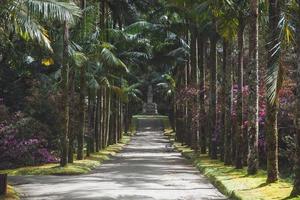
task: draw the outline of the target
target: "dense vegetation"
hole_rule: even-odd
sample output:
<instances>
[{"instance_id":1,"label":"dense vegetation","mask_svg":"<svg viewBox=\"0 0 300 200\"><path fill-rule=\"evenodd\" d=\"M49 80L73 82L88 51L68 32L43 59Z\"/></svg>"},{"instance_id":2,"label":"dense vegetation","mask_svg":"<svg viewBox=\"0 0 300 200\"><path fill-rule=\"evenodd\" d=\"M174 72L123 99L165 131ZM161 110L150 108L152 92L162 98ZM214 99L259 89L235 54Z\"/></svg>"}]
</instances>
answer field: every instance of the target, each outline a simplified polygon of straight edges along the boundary
<instances>
[{"instance_id":1,"label":"dense vegetation","mask_svg":"<svg viewBox=\"0 0 300 200\"><path fill-rule=\"evenodd\" d=\"M124 132L128 133L132 115L140 112L148 85L155 86L155 100L159 105L160 114L168 114L172 127L176 132L176 140L189 146L203 154L208 153L211 159L220 159L226 165L234 165L238 170L246 166L249 175L255 175L260 167L267 171L267 183L276 182L280 176L293 178L294 184L293 197L300 194L300 11L300 1L292 0L271 0L267 1L249 0L97 0L90 1L82 0L71 1L47 0L3 0L0 7L0 168L11 168L59 161L62 167L73 162L74 155L79 160L120 141Z\"/></svg>"}]
</instances>

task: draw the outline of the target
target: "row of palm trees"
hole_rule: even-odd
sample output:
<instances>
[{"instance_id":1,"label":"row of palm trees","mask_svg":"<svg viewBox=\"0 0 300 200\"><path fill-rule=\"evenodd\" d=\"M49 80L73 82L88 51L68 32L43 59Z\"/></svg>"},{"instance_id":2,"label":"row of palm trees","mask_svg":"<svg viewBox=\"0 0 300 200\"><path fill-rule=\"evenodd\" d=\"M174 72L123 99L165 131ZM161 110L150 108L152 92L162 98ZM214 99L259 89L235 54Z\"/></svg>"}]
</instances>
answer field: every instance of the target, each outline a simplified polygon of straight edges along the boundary
<instances>
[{"instance_id":1,"label":"row of palm trees","mask_svg":"<svg viewBox=\"0 0 300 200\"><path fill-rule=\"evenodd\" d=\"M84 159L84 149L85 143L87 156L91 153L97 152L105 148L109 145L116 144L122 139L123 127L126 127L125 132L128 131L130 120L124 120L131 117L128 105L130 98L134 98L139 91L137 88L139 84L128 85L129 66L137 64L129 61L134 56L147 56L147 53L135 51L137 49L141 50L145 45L141 42L139 43L130 33L132 26L127 29L123 28L125 21L126 10L120 13L118 7L116 9L113 1L102 0L95 3L89 3L85 0L80 0L82 15L77 28L78 34L74 27L74 40L83 48L77 50L79 55L75 60L79 58L79 70L76 71L76 66L70 66L70 61L68 58L68 50L72 36L69 35L72 30L69 29L68 24L64 25L64 42L65 52L63 57L68 61L63 62L62 75L62 100L64 103L63 129L61 160L61 166L66 166L68 162L73 162L74 142L77 137L77 160ZM74 102L77 89L79 94L78 106ZM94 10L87 10L89 6L93 6ZM76 74L78 74L78 81L76 81ZM78 113L74 112L78 107ZM122 60L127 61L126 64Z\"/></svg>"},{"instance_id":2,"label":"row of palm trees","mask_svg":"<svg viewBox=\"0 0 300 200\"><path fill-rule=\"evenodd\" d=\"M137 90L140 85L134 74L130 74L129 69L148 58L147 43L136 36L136 28L138 24L123 28L137 20L135 14L127 1L122 1L122 6L116 1L101 0L91 2L86 0L74 1L40 0L16 0L0 2L0 37L2 41L0 54L3 62L19 65L23 62L17 57L13 57L14 53L9 50L21 39L27 45L26 49L40 48L39 59L49 62L46 67L58 68L58 81L59 85L57 93L60 97L61 110L60 114L61 128L61 154L60 165L65 166L73 161L74 152L78 160L84 159L86 153L87 157L90 153L97 152L109 145L117 143L121 140L123 130L128 131L131 112L128 105L130 99L138 100L137 94L141 93ZM129 9L121 9L125 4ZM36 41L42 47L36 47Z\"/></svg>"},{"instance_id":3,"label":"row of palm trees","mask_svg":"<svg viewBox=\"0 0 300 200\"><path fill-rule=\"evenodd\" d=\"M258 144L259 124L259 93L260 83L265 83L267 104L266 109L266 122L265 126L267 151L267 183L273 183L279 179L278 164L278 142L277 115L279 107L279 98L278 94L283 82L283 67L280 61L283 55L282 51L288 47L295 48L297 56L297 83L296 120L295 118L297 152L295 168L295 181L292 196L300 195L300 142L299 115L300 107L299 48L300 15L299 10L300 1L285 1L271 0L264 2L256 0L244 1L226 0L187 1L167 0L166 2L171 13L181 17L172 23L183 28L177 30L190 46L190 55L184 64L178 64L174 71L174 78L178 81L173 98L178 98L180 89L197 85L200 91L193 101L199 106L198 126L193 127L191 117L192 109L188 101L178 104L174 99L175 105L174 114L178 140L191 146L197 151L199 146L201 153L206 153L207 149L209 154L212 159L220 158L227 165L233 165L238 169L242 169L246 164L249 175L257 174L259 166ZM267 59L265 77L261 75L260 62L258 51L265 53ZM249 44L249 53L245 54L245 36ZM243 91L247 84L249 94L247 100ZM209 84L205 85L207 72L208 69ZM223 52L222 58L218 58L219 52ZM209 97L208 104L205 99L206 93ZM244 115L247 106L247 120ZM265 46L258 45L265 41ZM245 129L245 121L247 121L247 129ZM247 67L245 60L247 54Z\"/></svg>"}]
</instances>

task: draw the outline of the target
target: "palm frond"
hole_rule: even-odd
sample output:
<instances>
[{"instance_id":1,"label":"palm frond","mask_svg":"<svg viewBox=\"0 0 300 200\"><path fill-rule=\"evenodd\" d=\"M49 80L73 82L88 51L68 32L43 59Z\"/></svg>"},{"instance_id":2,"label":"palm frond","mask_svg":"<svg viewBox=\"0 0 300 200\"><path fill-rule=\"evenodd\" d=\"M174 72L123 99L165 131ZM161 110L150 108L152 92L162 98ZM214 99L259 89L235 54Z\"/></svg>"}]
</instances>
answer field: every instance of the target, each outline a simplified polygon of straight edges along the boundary
<instances>
[{"instance_id":1,"label":"palm frond","mask_svg":"<svg viewBox=\"0 0 300 200\"><path fill-rule=\"evenodd\" d=\"M17 13L14 22L14 26L15 30L23 39L27 40L32 39L30 40L35 40L41 45L52 51L51 45L50 44L50 40L46 30L38 23L35 19L28 17L26 13L22 11L21 11Z\"/></svg>"},{"instance_id":2,"label":"palm frond","mask_svg":"<svg viewBox=\"0 0 300 200\"><path fill-rule=\"evenodd\" d=\"M129 72L129 71L126 65L118 58L108 49L107 48L103 48L100 55L100 59L104 64L109 66L110 67L118 67L123 69L127 72Z\"/></svg>"},{"instance_id":3,"label":"palm frond","mask_svg":"<svg viewBox=\"0 0 300 200\"><path fill-rule=\"evenodd\" d=\"M31 14L38 14L45 19L53 19L58 20L61 22L66 21L70 23L74 23L74 17L80 17L81 15L81 9L73 2L67 2L52 0L25 0L24 3L28 8Z\"/></svg>"}]
</instances>

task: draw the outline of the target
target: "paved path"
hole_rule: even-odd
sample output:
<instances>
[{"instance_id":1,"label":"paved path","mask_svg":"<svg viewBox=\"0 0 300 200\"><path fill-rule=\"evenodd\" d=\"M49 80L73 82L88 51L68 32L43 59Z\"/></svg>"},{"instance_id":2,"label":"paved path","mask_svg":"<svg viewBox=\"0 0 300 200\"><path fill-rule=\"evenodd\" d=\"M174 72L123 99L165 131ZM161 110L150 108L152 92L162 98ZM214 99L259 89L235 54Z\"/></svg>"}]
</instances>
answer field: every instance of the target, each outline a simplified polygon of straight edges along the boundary
<instances>
[{"instance_id":1,"label":"paved path","mask_svg":"<svg viewBox=\"0 0 300 200\"><path fill-rule=\"evenodd\" d=\"M199 174L197 170L192 166L178 153L166 150L166 146L169 142L162 134L160 120L139 120L140 127L137 134L121 153L105 163L90 174L78 176L39 176L17 177L10 177L10 181L15 182L18 190L28 196L21 199L36 200L77 200L81 199L90 200L190 200L227 199L223 195L218 192L209 182L206 178Z\"/></svg>"}]
</instances>

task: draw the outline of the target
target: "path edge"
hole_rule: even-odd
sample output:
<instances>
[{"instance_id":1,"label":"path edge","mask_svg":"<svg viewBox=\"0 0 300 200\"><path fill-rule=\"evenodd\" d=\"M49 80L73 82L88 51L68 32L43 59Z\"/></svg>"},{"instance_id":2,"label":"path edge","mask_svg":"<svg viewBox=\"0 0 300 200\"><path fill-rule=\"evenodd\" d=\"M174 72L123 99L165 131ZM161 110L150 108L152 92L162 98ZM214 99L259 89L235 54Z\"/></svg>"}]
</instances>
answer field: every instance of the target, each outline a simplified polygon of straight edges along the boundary
<instances>
[{"instance_id":1,"label":"path edge","mask_svg":"<svg viewBox=\"0 0 300 200\"><path fill-rule=\"evenodd\" d=\"M229 198L229 199L234 200L243 200L243 198L237 194L236 193L235 191L230 191L222 182L218 180L213 176L208 173L205 172L206 167L201 166L201 162L197 161L197 156L191 148L183 146L181 144L175 142L175 132L170 130L171 129L165 129L164 132L164 136L166 136L167 137L174 148L174 150L178 152L187 160L192 163L195 168L210 181L210 183L218 189L221 193ZM182 148L183 147L188 150L187 151Z\"/></svg>"}]
</instances>

